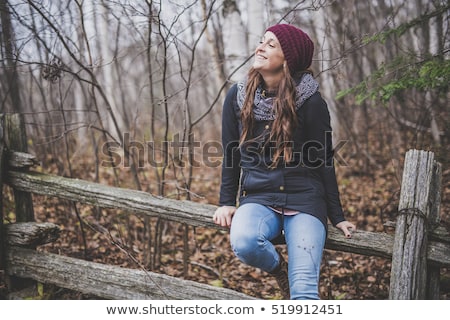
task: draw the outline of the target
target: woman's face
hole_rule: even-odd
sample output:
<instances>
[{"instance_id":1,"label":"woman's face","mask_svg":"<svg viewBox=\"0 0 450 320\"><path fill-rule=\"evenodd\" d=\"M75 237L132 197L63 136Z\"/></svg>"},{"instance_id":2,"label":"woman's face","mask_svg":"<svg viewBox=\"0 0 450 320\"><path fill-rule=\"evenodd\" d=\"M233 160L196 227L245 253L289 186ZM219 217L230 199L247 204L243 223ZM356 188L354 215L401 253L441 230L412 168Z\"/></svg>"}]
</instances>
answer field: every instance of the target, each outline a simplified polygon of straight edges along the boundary
<instances>
[{"instance_id":1,"label":"woman's face","mask_svg":"<svg viewBox=\"0 0 450 320\"><path fill-rule=\"evenodd\" d=\"M267 31L261 40L255 51L255 57L253 65L253 68L259 72L264 76L266 74L278 74L283 72L283 65L285 61L284 55L281 48L280 44L274 33Z\"/></svg>"}]
</instances>

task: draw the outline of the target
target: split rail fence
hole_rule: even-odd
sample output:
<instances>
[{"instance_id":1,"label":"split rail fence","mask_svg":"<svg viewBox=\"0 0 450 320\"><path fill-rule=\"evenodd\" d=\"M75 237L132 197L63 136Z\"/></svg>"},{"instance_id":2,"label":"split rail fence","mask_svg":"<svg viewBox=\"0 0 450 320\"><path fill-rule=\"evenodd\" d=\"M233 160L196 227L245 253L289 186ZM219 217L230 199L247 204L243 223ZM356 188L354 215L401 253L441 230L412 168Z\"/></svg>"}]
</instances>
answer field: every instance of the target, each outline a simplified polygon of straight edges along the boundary
<instances>
[{"instance_id":1,"label":"split rail fence","mask_svg":"<svg viewBox=\"0 0 450 320\"><path fill-rule=\"evenodd\" d=\"M0 185L5 184L13 188L17 223L3 224L3 218L0 225L0 269L5 270L7 277L15 279L29 279L108 299L252 299L256 298L225 288L221 288L151 272L91 262L65 256L35 251L36 246L54 241L60 235L58 226L46 222L40 223L34 222L32 194L55 197L98 207L120 209L143 216L158 217L194 226L219 228L211 221L215 206L188 201L168 199L143 192L37 172L31 169L36 163L35 157L27 153L25 128L20 114L6 114L0 116L1 123L0 130ZM406 152L397 219L395 223L395 233L356 231L351 239L345 239L338 230L330 226L326 245L327 249L392 259L389 299L439 299L440 268L448 268L450 264L450 236L439 220L442 169L432 152L416 150Z\"/></svg>"}]
</instances>

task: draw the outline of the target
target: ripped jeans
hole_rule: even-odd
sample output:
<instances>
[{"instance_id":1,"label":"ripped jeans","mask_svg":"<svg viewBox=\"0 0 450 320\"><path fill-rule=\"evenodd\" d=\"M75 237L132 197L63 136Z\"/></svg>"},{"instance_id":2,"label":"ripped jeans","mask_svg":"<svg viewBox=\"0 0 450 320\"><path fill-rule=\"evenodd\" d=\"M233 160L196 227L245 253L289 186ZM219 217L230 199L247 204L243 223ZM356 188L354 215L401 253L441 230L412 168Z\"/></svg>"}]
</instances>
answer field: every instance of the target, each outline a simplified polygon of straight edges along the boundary
<instances>
[{"instance_id":1,"label":"ripped jeans","mask_svg":"<svg viewBox=\"0 0 450 320\"><path fill-rule=\"evenodd\" d=\"M247 203L237 209L232 220L230 235L231 246L236 256L244 263L261 269L267 272L274 270L279 264L279 256L274 246L270 241L277 237L284 228L288 256L288 274L291 299L319 299L318 291L321 260L325 243L326 233L324 225L314 216L304 213L283 216L270 208L259 204Z\"/></svg>"}]
</instances>

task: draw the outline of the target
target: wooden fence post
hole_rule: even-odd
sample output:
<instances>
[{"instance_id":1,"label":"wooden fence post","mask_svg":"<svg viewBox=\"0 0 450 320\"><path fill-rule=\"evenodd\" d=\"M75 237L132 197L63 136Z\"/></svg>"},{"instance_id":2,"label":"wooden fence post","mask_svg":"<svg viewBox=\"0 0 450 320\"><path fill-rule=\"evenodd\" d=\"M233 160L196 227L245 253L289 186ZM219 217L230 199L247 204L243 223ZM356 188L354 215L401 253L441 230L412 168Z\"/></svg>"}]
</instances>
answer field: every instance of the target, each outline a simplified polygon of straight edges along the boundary
<instances>
[{"instance_id":1,"label":"wooden fence post","mask_svg":"<svg viewBox=\"0 0 450 320\"><path fill-rule=\"evenodd\" d=\"M23 116L22 114L16 113L12 114L4 114L4 146L7 151L13 151L26 152L28 151L27 142L27 138ZM16 222L33 222L35 221L32 197L31 193L15 189L13 188L15 207ZM35 281L28 279L23 279L12 276L10 277L5 277L9 292L34 287ZM8 169L7 161L5 161L4 167L7 171ZM21 170L28 170L25 168Z\"/></svg>"},{"instance_id":2,"label":"wooden fence post","mask_svg":"<svg viewBox=\"0 0 450 320\"><path fill-rule=\"evenodd\" d=\"M4 122L5 124L5 141L6 147L10 150L24 152L28 152L27 143L27 137L23 119L23 115L16 113L14 114L5 114ZM28 222L35 221L32 197L31 193L21 191L14 189L15 208L16 220L18 222Z\"/></svg>"},{"instance_id":3,"label":"wooden fence post","mask_svg":"<svg viewBox=\"0 0 450 320\"><path fill-rule=\"evenodd\" d=\"M429 222L430 204L430 193L433 175L434 155L432 152L414 150L409 150L406 154L401 189L399 205L399 215L397 219L393 249L389 299L426 299L427 272L427 230Z\"/></svg>"}]
</instances>

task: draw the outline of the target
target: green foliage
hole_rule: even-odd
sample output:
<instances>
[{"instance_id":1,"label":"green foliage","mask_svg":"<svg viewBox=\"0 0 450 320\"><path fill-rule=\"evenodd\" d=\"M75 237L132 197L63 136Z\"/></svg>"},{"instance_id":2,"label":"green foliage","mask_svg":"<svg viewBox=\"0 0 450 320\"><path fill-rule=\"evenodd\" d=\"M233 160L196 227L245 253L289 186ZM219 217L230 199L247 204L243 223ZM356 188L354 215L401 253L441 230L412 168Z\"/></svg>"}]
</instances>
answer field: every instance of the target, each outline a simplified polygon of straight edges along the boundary
<instances>
[{"instance_id":1,"label":"green foliage","mask_svg":"<svg viewBox=\"0 0 450 320\"><path fill-rule=\"evenodd\" d=\"M336 98L339 99L349 95L354 96L357 104L360 104L368 99L385 103L394 96L408 89L415 89L421 91L433 90L446 93L448 91L450 80L450 60L443 58L443 53L439 56L431 56L422 57L417 53L412 52L404 55L398 56L390 62L383 64L369 76L358 84L353 87L338 92ZM410 29L415 27L419 27L433 18L446 12L450 8L450 4L445 6L439 7L433 11L420 16L399 26L366 38L362 41L366 45L375 42L384 44L387 39L391 37L400 37Z\"/></svg>"},{"instance_id":2,"label":"green foliage","mask_svg":"<svg viewBox=\"0 0 450 320\"><path fill-rule=\"evenodd\" d=\"M346 295L346 293L342 293L334 297L335 300L341 300L345 299Z\"/></svg>"},{"instance_id":3,"label":"green foliage","mask_svg":"<svg viewBox=\"0 0 450 320\"><path fill-rule=\"evenodd\" d=\"M450 5L447 4L442 6L438 6L435 10L424 14L420 16L398 26L399 27L389 29L385 31L378 33L372 36L365 37L363 40L363 44L366 45L373 42L379 42L384 44L389 37L396 36L401 36L405 33L412 28L419 26L419 27L425 23L426 23L431 19L444 13L450 9Z\"/></svg>"},{"instance_id":4,"label":"green foliage","mask_svg":"<svg viewBox=\"0 0 450 320\"><path fill-rule=\"evenodd\" d=\"M24 297L24 300L46 300L50 297L49 296L48 294L44 292L44 284L39 282L37 282L36 286L35 295Z\"/></svg>"},{"instance_id":5,"label":"green foliage","mask_svg":"<svg viewBox=\"0 0 450 320\"><path fill-rule=\"evenodd\" d=\"M400 56L388 64L384 64L368 77L357 85L351 88L341 91L337 95L338 99L348 95L354 95L356 99L356 103L360 104L367 99L380 101L384 103L388 101L395 95L407 89L416 89L422 91L435 90L447 93L450 81L450 60L444 60L434 57L419 62L415 61L413 57L407 56Z\"/></svg>"},{"instance_id":6,"label":"green foliage","mask_svg":"<svg viewBox=\"0 0 450 320\"><path fill-rule=\"evenodd\" d=\"M215 287L220 287L220 288L224 287L223 282L222 280L218 279L214 280L213 280L209 282L209 284Z\"/></svg>"},{"instance_id":7,"label":"green foliage","mask_svg":"<svg viewBox=\"0 0 450 320\"><path fill-rule=\"evenodd\" d=\"M38 282L37 285L37 289L39 297L43 297L44 295L44 285L42 283Z\"/></svg>"}]
</instances>

